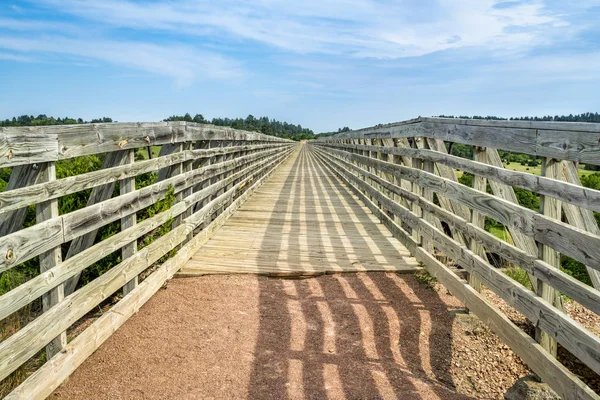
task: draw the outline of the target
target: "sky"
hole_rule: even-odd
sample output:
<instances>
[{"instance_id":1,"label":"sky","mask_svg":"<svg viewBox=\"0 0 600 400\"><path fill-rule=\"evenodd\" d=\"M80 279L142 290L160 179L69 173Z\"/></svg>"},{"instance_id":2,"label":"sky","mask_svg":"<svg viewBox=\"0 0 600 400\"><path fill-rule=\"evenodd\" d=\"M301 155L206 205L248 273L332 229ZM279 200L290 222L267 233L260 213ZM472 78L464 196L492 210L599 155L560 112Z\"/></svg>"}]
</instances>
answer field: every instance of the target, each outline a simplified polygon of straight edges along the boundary
<instances>
[{"instance_id":1,"label":"sky","mask_svg":"<svg viewBox=\"0 0 600 400\"><path fill-rule=\"evenodd\" d=\"M0 119L26 114L94 118L106 116L122 122L159 121L173 114L202 113L206 118L223 117L267 116L324 132L347 126L353 129L414 118L418 116L455 115L539 116L600 111L600 0L542 0L520 1L475 0L224 0L216 1L194 0L50 0L22 1L0 0Z\"/></svg>"}]
</instances>

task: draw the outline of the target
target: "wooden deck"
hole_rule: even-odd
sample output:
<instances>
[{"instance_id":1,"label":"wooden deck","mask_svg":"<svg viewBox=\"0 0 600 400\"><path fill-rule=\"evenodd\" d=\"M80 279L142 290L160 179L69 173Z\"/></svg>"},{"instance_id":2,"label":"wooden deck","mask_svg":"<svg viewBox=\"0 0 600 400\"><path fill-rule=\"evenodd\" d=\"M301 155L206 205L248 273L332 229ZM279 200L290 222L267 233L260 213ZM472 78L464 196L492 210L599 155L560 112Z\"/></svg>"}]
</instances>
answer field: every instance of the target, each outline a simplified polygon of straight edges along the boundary
<instances>
[{"instance_id":1,"label":"wooden deck","mask_svg":"<svg viewBox=\"0 0 600 400\"><path fill-rule=\"evenodd\" d=\"M180 270L180 275L247 273L282 276L289 275L315 275L327 273L367 271L388 271L411 272L420 268L409 252L335 176L313 153L308 146L302 146L300 150L296 151L270 178Z\"/></svg>"}]
</instances>

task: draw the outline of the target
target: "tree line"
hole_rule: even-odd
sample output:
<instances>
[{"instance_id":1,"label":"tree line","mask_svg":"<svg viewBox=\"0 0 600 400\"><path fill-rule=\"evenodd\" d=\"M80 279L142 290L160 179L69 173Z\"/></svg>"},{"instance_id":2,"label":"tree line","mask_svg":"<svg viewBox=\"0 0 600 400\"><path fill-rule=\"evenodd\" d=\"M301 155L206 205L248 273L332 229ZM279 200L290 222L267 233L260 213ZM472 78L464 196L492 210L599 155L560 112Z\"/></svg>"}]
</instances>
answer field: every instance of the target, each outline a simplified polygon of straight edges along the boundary
<instances>
[{"instance_id":1,"label":"tree line","mask_svg":"<svg viewBox=\"0 0 600 400\"><path fill-rule=\"evenodd\" d=\"M202 124L210 124L218 126L224 126L236 129L262 133L268 135L280 137L295 140L307 140L314 139L315 135L313 131L300 125L296 125L272 119L266 116L257 118L250 114L245 118L214 118L211 120L206 119L202 114L197 114L193 117L188 113L182 116L174 115L163 121L181 121L194 122Z\"/></svg>"},{"instance_id":2,"label":"tree line","mask_svg":"<svg viewBox=\"0 0 600 400\"><path fill-rule=\"evenodd\" d=\"M90 121L86 121L81 118L73 118L67 117L61 118L49 117L45 114L41 114L36 117L32 115L23 115L0 121L0 126L7 127L30 126L60 125L94 123L109 123L114 121L111 118L105 117L94 119Z\"/></svg>"},{"instance_id":3,"label":"tree line","mask_svg":"<svg viewBox=\"0 0 600 400\"><path fill-rule=\"evenodd\" d=\"M522 117L514 117L508 118L493 116L465 116L441 115L438 117L445 118L474 119L491 120L503 120L526 121L539 121L562 122L577 122L600 123L600 114L597 112L588 112L580 114L558 115L553 116L549 115L540 117L535 116L533 117L526 116Z\"/></svg>"}]
</instances>

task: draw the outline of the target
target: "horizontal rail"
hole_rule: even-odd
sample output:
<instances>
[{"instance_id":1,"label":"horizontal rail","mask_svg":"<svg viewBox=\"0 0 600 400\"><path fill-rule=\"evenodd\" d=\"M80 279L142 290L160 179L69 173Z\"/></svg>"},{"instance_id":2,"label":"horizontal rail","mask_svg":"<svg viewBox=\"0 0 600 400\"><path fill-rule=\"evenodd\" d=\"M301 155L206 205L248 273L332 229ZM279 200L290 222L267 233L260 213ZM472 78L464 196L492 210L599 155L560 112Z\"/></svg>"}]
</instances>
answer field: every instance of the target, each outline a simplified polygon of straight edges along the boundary
<instances>
[{"instance_id":1,"label":"horizontal rail","mask_svg":"<svg viewBox=\"0 0 600 400\"><path fill-rule=\"evenodd\" d=\"M595 211L600 213L600 191L569 183L525 172L514 171L436 151L423 149L348 144L328 143L327 146L338 149L347 150L373 151L381 154L413 157L442 164L447 166L490 179L512 186L518 187L553 197L566 202Z\"/></svg>"},{"instance_id":2,"label":"horizontal rail","mask_svg":"<svg viewBox=\"0 0 600 400\"><path fill-rule=\"evenodd\" d=\"M220 140L258 142L292 142L286 139L224 127L186 122L158 122L154 123L112 123L65 125L33 127L0 127L0 168L68 159L73 157L160 145L208 140Z\"/></svg>"},{"instance_id":3,"label":"horizontal rail","mask_svg":"<svg viewBox=\"0 0 600 400\"><path fill-rule=\"evenodd\" d=\"M364 138L398 138L421 137L440 139L446 141L499 149L539 156L586 163L600 166L600 124L526 121L496 121L438 118L419 118L406 122L384 125L337 134L326 138L319 138L323 141Z\"/></svg>"}]
</instances>

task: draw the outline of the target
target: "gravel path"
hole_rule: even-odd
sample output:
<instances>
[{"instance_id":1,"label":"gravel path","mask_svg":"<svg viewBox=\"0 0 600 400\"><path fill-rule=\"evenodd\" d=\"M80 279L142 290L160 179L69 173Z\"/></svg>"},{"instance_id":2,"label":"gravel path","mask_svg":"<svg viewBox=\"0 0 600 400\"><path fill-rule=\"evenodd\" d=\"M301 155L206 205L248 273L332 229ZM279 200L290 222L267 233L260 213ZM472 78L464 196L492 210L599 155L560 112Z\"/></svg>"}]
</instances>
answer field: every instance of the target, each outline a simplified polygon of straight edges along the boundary
<instances>
[{"instance_id":1,"label":"gravel path","mask_svg":"<svg viewBox=\"0 0 600 400\"><path fill-rule=\"evenodd\" d=\"M455 314L461 306L457 300L443 291L437 291L417 282L413 276L390 273L362 273L343 275L331 275L302 280L273 279L246 275L174 279L89 358L53 396L62 399L158 399L173 398L204 399L209 398L292 399L310 398L350 399L409 398L432 399L467 399L472 397L456 393L453 374L453 333L456 329Z\"/></svg>"}]
</instances>

